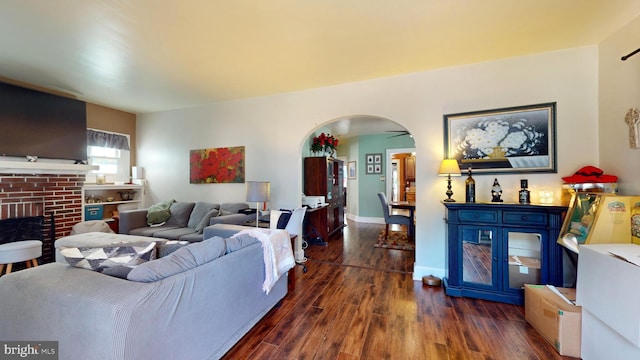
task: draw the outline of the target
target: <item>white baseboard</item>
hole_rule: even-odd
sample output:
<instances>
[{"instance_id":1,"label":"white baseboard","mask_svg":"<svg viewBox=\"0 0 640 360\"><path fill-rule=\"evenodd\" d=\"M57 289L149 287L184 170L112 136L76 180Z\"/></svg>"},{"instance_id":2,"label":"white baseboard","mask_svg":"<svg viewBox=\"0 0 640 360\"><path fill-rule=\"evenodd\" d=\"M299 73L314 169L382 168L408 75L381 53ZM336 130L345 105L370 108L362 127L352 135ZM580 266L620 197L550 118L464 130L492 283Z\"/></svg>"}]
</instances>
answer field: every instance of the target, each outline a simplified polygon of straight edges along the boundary
<instances>
[{"instance_id":1,"label":"white baseboard","mask_svg":"<svg viewBox=\"0 0 640 360\"><path fill-rule=\"evenodd\" d=\"M418 266L414 264L413 279L413 280L417 280L421 281L423 276L433 275L442 279L445 275L445 269L441 268L434 268L430 267Z\"/></svg>"},{"instance_id":2,"label":"white baseboard","mask_svg":"<svg viewBox=\"0 0 640 360\"><path fill-rule=\"evenodd\" d=\"M446 273L444 268L435 268L423 266L417 266L414 262L413 279L421 281L423 276L433 275L443 279ZM385 224L384 218L372 217L362 217L356 216L352 214L346 214L346 217L350 220L360 223Z\"/></svg>"},{"instance_id":3,"label":"white baseboard","mask_svg":"<svg viewBox=\"0 0 640 360\"><path fill-rule=\"evenodd\" d=\"M346 214L347 219L360 223L384 224L385 224L385 222L384 218L374 217L362 217L351 214Z\"/></svg>"}]
</instances>

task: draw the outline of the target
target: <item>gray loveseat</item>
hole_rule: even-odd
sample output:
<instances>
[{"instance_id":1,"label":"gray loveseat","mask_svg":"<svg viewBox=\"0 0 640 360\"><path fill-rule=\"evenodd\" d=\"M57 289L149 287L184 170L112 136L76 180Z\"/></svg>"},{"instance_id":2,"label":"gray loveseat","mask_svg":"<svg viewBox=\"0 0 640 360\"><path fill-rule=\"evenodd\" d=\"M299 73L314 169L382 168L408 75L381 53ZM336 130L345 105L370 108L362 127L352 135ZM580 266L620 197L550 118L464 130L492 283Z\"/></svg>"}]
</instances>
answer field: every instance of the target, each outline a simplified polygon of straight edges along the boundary
<instances>
[{"instance_id":1,"label":"gray loveseat","mask_svg":"<svg viewBox=\"0 0 640 360\"><path fill-rule=\"evenodd\" d=\"M147 216L149 209L138 209L119 212L119 233L124 234L193 242L203 241L203 231L206 226L220 223L241 225L250 220L251 216L239 212L250 207L245 203L225 203L221 204L206 202L176 202L171 205L169 210L170 216L162 225L149 226L147 222Z\"/></svg>"},{"instance_id":2,"label":"gray loveseat","mask_svg":"<svg viewBox=\"0 0 640 360\"><path fill-rule=\"evenodd\" d=\"M287 274L281 276L268 294L263 292L264 270L262 243L243 240L234 242L227 239L213 238L189 244L162 258L139 265L136 281L111 276L57 262L9 274L0 278L0 336L3 341L23 341L46 340L59 341L59 359L219 359L271 309L287 294ZM108 243L111 236L118 243L124 240L137 242L151 239L124 235L88 233L68 237L67 245L78 241L83 236L104 237ZM174 259L180 251L182 258ZM95 245L95 239L87 242Z\"/></svg>"}]
</instances>

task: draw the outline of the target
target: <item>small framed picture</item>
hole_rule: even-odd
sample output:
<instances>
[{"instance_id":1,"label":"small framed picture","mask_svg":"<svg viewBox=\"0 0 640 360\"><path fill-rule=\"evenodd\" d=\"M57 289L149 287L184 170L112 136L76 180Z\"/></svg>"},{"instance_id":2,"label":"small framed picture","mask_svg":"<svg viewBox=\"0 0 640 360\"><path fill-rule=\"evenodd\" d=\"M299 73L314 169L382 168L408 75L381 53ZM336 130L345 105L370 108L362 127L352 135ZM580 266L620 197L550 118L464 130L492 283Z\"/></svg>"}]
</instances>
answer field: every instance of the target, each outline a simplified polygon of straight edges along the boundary
<instances>
[{"instance_id":1,"label":"small framed picture","mask_svg":"<svg viewBox=\"0 0 640 360\"><path fill-rule=\"evenodd\" d=\"M356 161L349 161L347 171L348 179L356 179Z\"/></svg>"},{"instance_id":2,"label":"small framed picture","mask_svg":"<svg viewBox=\"0 0 640 360\"><path fill-rule=\"evenodd\" d=\"M373 154L366 154L366 161L367 163L366 174L382 174L382 154L380 153L377 153Z\"/></svg>"},{"instance_id":3,"label":"small framed picture","mask_svg":"<svg viewBox=\"0 0 640 360\"><path fill-rule=\"evenodd\" d=\"M374 162L374 154L367 154L366 157L366 161L367 165L375 163Z\"/></svg>"}]
</instances>

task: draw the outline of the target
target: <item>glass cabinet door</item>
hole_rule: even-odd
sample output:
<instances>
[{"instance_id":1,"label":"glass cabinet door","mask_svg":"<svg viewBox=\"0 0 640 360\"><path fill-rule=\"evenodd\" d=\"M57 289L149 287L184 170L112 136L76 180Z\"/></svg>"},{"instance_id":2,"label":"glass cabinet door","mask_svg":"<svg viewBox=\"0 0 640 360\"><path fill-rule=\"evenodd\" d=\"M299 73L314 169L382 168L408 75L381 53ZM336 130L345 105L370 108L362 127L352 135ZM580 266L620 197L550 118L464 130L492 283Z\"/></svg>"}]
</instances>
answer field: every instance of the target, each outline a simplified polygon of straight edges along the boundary
<instances>
[{"instance_id":1,"label":"glass cabinet door","mask_svg":"<svg viewBox=\"0 0 640 360\"><path fill-rule=\"evenodd\" d=\"M462 264L462 282L481 285L494 286L494 273L496 272L495 239L496 233L494 228L490 227L466 226L460 226L459 239L461 244Z\"/></svg>"},{"instance_id":2,"label":"glass cabinet door","mask_svg":"<svg viewBox=\"0 0 640 360\"><path fill-rule=\"evenodd\" d=\"M333 165L331 161L327 159L326 164L327 171L326 169L327 178L326 180L327 182L327 190L326 201L327 201L332 199L333 189L334 180Z\"/></svg>"},{"instance_id":3,"label":"glass cabinet door","mask_svg":"<svg viewBox=\"0 0 640 360\"><path fill-rule=\"evenodd\" d=\"M541 256L543 250L542 246L542 235L540 232L523 230L516 231L505 229L506 253L506 258L504 262L508 269L503 270L505 277L505 288L516 290L522 289L525 284L541 284L542 259Z\"/></svg>"}]
</instances>

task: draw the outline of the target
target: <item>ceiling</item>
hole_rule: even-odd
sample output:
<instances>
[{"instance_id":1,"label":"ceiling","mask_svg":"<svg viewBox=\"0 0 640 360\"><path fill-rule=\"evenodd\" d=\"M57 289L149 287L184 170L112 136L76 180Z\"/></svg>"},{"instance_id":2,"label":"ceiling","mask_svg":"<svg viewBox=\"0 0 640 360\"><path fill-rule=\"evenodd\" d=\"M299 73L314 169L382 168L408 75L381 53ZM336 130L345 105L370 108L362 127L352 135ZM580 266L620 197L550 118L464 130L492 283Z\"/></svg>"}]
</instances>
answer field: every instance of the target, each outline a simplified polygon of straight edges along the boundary
<instances>
[{"instance_id":1,"label":"ceiling","mask_svg":"<svg viewBox=\"0 0 640 360\"><path fill-rule=\"evenodd\" d=\"M154 112L200 105L225 100L262 96L441 68L574 47L597 44L640 14L640 1L636 0L365 0L108 0L19 0L0 0L0 77L72 94L83 100L134 113Z\"/></svg>"}]
</instances>

